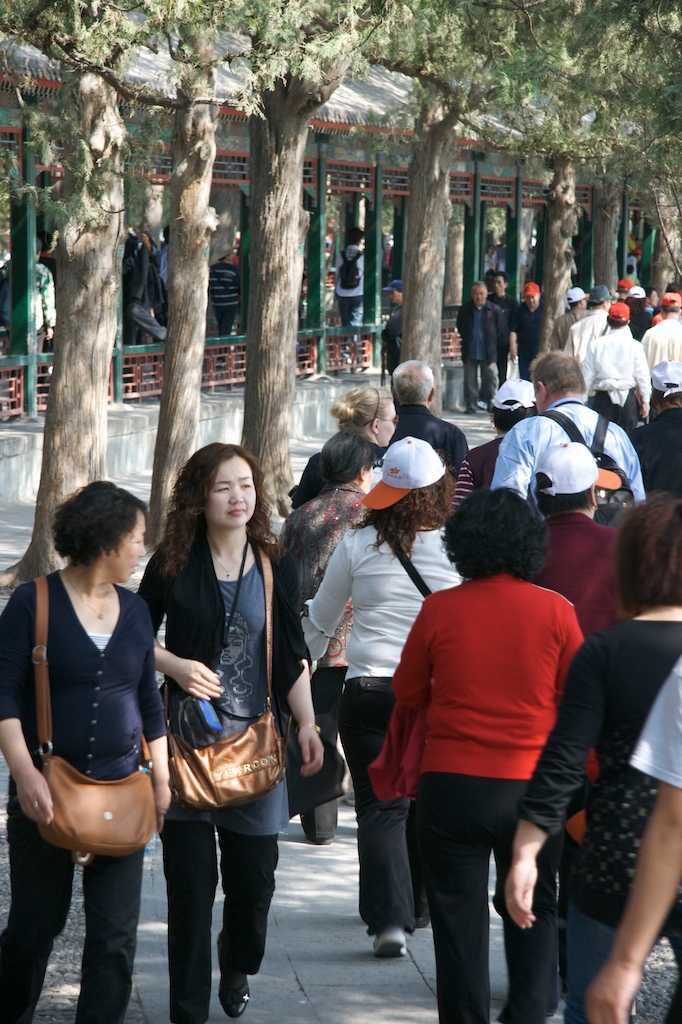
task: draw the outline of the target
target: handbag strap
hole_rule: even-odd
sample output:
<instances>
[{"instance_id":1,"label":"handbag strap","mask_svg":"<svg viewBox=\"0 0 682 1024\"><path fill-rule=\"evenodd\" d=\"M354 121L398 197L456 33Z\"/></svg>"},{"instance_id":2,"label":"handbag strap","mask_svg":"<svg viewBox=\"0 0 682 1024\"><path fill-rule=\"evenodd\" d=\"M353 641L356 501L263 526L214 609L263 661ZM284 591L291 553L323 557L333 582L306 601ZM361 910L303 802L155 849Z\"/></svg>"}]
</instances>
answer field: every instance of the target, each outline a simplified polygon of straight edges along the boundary
<instances>
[{"instance_id":1,"label":"handbag strap","mask_svg":"<svg viewBox=\"0 0 682 1024\"><path fill-rule=\"evenodd\" d=\"M404 553L401 549L397 549L396 555L401 564L412 581L424 598L432 594L432 590L428 586L409 558Z\"/></svg>"},{"instance_id":2,"label":"handbag strap","mask_svg":"<svg viewBox=\"0 0 682 1024\"><path fill-rule=\"evenodd\" d=\"M52 722L47 644L49 611L49 593L46 576L35 579L36 593L35 645L32 650L31 657L33 663L36 695L36 713L38 736L42 753L47 757L51 751L52 743Z\"/></svg>"},{"instance_id":3,"label":"handbag strap","mask_svg":"<svg viewBox=\"0 0 682 1024\"><path fill-rule=\"evenodd\" d=\"M273 594L274 588L272 564L268 555L260 548L260 555L262 568L265 602L266 642L267 673L268 685L268 702L270 702L272 693L272 669L273 647Z\"/></svg>"}]
</instances>

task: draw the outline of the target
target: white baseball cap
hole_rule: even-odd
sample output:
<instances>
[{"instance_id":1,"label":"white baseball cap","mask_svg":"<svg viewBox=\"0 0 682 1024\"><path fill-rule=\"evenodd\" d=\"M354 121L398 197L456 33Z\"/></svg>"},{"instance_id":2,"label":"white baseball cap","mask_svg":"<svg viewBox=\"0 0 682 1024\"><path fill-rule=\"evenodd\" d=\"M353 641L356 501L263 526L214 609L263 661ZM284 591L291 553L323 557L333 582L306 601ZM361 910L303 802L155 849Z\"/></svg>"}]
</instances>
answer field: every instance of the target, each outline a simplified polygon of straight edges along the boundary
<instances>
[{"instance_id":1,"label":"white baseball cap","mask_svg":"<svg viewBox=\"0 0 682 1024\"><path fill-rule=\"evenodd\" d=\"M501 410L514 411L520 408L531 408L535 403L534 385L529 381L521 379L514 379L503 382L493 400L493 406Z\"/></svg>"},{"instance_id":2,"label":"white baseball cap","mask_svg":"<svg viewBox=\"0 0 682 1024\"><path fill-rule=\"evenodd\" d=\"M550 485L542 488L537 488L539 492L550 496L576 494L583 492L593 485L609 490L618 490L623 484L617 473L600 469L588 447L580 442L567 442L552 446L541 452L536 461L534 469L535 475L543 473L550 479Z\"/></svg>"},{"instance_id":3,"label":"white baseball cap","mask_svg":"<svg viewBox=\"0 0 682 1024\"><path fill-rule=\"evenodd\" d=\"M653 387L657 391L662 392L665 399L672 394L682 392L682 362L676 361L664 361L655 365L651 371Z\"/></svg>"},{"instance_id":4,"label":"white baseball cap","mask_svg":"<svg viewBox=\"0 0 682 1024\"><path fill-rule=\"evenodd\" d=\"M571 304L576 303L582 300L587 298L587 295L583 289L579 287L573 287L568 291L567 296L567 301Z\"/></svg>"},{"instance_id":5,"label":"white baseball cap","mask_svg":"<svg viewBox=\"0 0 682 1024\"><path fill-rule=\"evenodd\" d=\"M634 286L628 290L628 297L637 298L646 298L646 293L644 289L640 286Z\"/></svg>"},{"instance_id":6,"label":"white baseball cap","mask_svg":"<svg viewBox=\"0 0 682 1024\"><path fill-rule=\"evenodd\" d=\"M446 465L433 447L424 440L408 436L399 440L390 446L385 454L382 469L382 479L361 501L371 509L382 509L394 504L412 490L429 486L435 483L445 475Z\"/></svg>"}]
</instances>

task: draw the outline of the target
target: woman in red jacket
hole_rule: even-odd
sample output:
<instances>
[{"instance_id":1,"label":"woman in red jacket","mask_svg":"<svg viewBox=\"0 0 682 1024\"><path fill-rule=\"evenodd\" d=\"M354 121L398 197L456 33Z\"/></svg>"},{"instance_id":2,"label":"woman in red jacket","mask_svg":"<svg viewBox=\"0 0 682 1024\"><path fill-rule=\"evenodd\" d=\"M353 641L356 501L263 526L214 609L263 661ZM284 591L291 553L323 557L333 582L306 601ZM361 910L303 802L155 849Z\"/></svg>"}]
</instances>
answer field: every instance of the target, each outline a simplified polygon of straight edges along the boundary
<instances>
[{"instance_id":1,"label":"woman in red jacket","mask_svg":"<svg viewBox=\"0 0 682 1024\"><path fill-rule=\"evenodd\" d=\"M427 708L427 739L422 763L416 823L433 926L437 973L439 1017L442 1024L488 1024L490 1011L488 897L488 871L491 850L495 855L498 881L494 905L503 918L505 947L509 976L509 993L503 1017L505 1024L542 1024L557 985L557 946L555 876L561 840L546 845L535 901L536 927L525 933L511 921L504 904L503 885L511 858L518 803L554 722L566 671L583 638L571 603L528 582L541 568L546 551L546 528L529 504L507 488L473 493L445 525L446 553L466 582L427 598L408 638L393 684L397 698L410 708Z\"/></svg>"}]
</instances>

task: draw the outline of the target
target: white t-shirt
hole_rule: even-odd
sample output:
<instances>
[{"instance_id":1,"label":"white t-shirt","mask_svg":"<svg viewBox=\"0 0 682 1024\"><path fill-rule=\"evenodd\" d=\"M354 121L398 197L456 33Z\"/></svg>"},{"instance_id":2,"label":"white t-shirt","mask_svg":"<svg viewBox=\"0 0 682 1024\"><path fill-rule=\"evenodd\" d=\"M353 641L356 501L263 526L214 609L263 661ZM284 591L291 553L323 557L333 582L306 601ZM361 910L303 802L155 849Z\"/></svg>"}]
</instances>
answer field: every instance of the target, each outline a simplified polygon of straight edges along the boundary
<instances>
[{"instance_id":1,"label":"white t-shirt","mask_svg":"<svg viewBox=\"0 0 682 1024\"><path fill-rule=\"evenodd\" d=\"M337 295L344 297L361 297L364 293L364 254L360 254L357 259L357 268L359 276L359 283L355 288L349 289L341 287L340 280L340 269L343 262L343 258L340 251L337 258L336 267L335 290ZM357 245L348 245L345 250L346 259L350 259L356 256L360 251Z\"/></svg>"},{"instance_id":2,"label":"white t-shirt","mask_svg":"<svg viewBox=\"0 0 682 1024\"><path fill-rule=\"evenodd\" d=\"M386 544L376 547L377 531L370 526L359 530L351 529L346 533L330 559L321 585L313 600L307 602L310 616L302 619L304 634L313 660L323 655L350 598L353 604L353 626L347 649L348 664L347 677L370 676L377 677L392 676L400 660L403 647L424 599L397 558ZM417 534L410 559L431 590L436 591L457 585L462 580L446 556L440 531L425 531Z\"/></svg>"},{"instance_id":3,"label":"white t-shirt","mask_svg":"<svg viewBox=\"0 0 682 1024\"><path fill-rule=\"evenodd\" d=\"M680 658L659 693L650 712L630 761L632 766L648 775L682 789L682 658Z\"/></svg>"}]
</instances>

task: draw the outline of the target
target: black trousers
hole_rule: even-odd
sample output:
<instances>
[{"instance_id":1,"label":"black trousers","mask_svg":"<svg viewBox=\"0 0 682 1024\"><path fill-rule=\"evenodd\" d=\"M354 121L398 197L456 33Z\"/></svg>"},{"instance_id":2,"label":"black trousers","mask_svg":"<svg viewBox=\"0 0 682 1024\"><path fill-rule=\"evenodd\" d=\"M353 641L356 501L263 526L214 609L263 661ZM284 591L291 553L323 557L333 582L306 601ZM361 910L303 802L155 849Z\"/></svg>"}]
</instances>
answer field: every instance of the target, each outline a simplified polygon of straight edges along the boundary
<instances>
[{"instance_id":1,"label":"black trousers","mask_svg":"<svg viewBox=\"0 0 682 1024\"><path fill-rule=\"evenodd\" d=\"M508 369L509 346L507 345L506 347L497 349L497 356L496 360L498 369L498 382L499 386L506 382Z\"/></svg>"},{"instance_id":2,"label":"black trousers","mask_svg":"<svg viewBox=\"0 0 682 1024\"><path fill-rule=\"evenodd\" d=\"M508 1024L544 1024L549 1005L557 1002L557 917L555 880L562 836L550 838L538 859L538 878L534 903L535 923L529 931L518 928L508 915L504 900L504 885L511 861L513 838L517 822L516 806L527 785L526 781L492 779L445 773L426 773L421 776L417 808L417 830L431 914L436 959L439 1021L443 1024L489 1024L490 1005L488 880L490 852L494 852L497 874L494 906L503 919L505 951L509 977L508 999L501 1018Z\"/></svg>"},{"instance_id":3,"label":"black trousers","mask_svg":"<svg viewBox=\"0 0 682 1024\"><path fill-rule=\"evenodd\" d=\"M639 408L634 389L629 392L624 406L613 403L606 391L596 391L591 404L593 409L601 415L605 416L608 420L622 427L629 436L637 426L639 418Z\"/></svg>"},{"instance_id":4,"label":"black trousers","mask_svg":"<svg viewBox=\"0 0 682 1024\"><path fill-rule=\"evenodd\" d=\"M165 341L167 330L165 326L160 325L150 311L137 300L133 300L125 307L122 344L127 345L133 345L138 343L138 335L140 330L147 333L156 341Z\"/></svg>"},{"instance_id":5,"label":"black trousers","mask_svg":"<svg viewBox=\"0 0 682 1024\"><path fill-rule=\"evenodd\" d=\"M11 797L8 806L8 833L11 888L11 905L7 926L0 938L0 1024L30 1024L43 986L46 969L54 940L64 928L71 901L74 866L70 852L50 845L41 838L36 825L22 813L17 797ZM143 849L134 854L122 858L97 857L82 870L86 930L82 961L81 987L75 1019L76 1024L123 1024L131 992L142 877Z\"/></svg>"},{"instance_id":6,"label":"black trousers","mask_svg":"<svg viewBox=\"0 0 682 1024\"><path fill-rule=\"evenodd\" d=\"M225 307L217 307L213 306L213 310L216 318L218 337L230 337L235 318L238 311L238 305Z\"/></svg>"},{"instance_id":7,"label":"black trousers","mask_svg":"<svg viewBox=\"0 0 682 1024\"><path fill-rule=\"evenodd\" d=\"M322 667L316 669L311 679L312 699L316 715L327 715L329 719L336 724L335 735L338 736L338 726L339 704L343 690L346 671L346 667ZM338 820L338 807L336 799L319 805L312 810L301 814L301 823L306 835L312 842L319 843L331 840L335 837Z\"/></svg>"},{"instance_id":8,"label":"black trousers","mask_svg":"<svg viewBox=\"0 0 682 1024\"><path fill-rule=\"evenodd\" d=\"M173 1024L203 1024L209 1017L211 983L211 939L212 911L218 879L218 867L214 825L203 822L184 822L167 820L162 834L164 869L167 883L170 992L170 1019ZM217 827L221 855L220 866L224 895L223 922L218 944L221 978L229 971L257 974L264 956L268 913L275 887L275 871L278 859L277 835L255 836L241 834Z\"/></svg>"},{"instance_id":9,"label":"black trousers","mask_svg":"<svg viewBox=\"0 0 682 1024\"><path fill-rule=\"evenodd\" d=\"M406 798L381 803L374 793L367 770L368 765L377 757L382 747L391 711L395 701L390 681L347 679L340 707L339 730L354 786L360 871L359 894L359 912L371 935L394 925L412 933L415 925L412 886L406 839L406 822L410 802Z\"/></svg>"}]
</instances>

